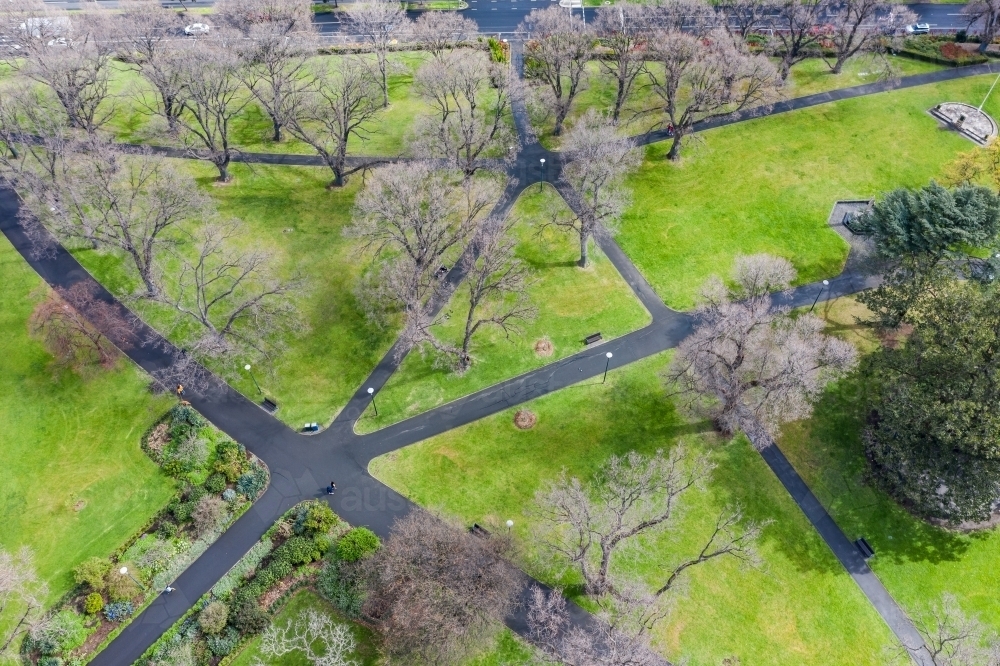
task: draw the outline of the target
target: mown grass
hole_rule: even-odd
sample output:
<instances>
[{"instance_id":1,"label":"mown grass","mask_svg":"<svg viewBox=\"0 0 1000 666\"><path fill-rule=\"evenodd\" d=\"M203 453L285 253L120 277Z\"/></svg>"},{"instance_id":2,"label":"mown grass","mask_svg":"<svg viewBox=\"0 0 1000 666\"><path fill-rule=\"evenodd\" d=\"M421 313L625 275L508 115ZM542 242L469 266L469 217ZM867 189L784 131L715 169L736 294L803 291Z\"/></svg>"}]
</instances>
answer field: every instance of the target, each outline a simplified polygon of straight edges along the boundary
<instances>
[{"instance_id":1,"label":"mown grass","mask_svg":"<svg viewBox=\"0 0 1000 666\"><path fill-rule=\"evenodd\" d=\"M365 263L358 240L346 239L342 231L350 222L354 198L361 185L361 177L355 177L342 189L326 190L327 172L320 168L233 165L234 183L220 187L214 185L214 168L204 164L178 160L177 167L191 171L204 191L214 199L221 216L244 220L246 233L236 241L271 253L280 273L289 276L296 272L306 278L305 287L293 296L307 328L286 336L283 352L275 358L271 370L262 367L253 371L264 393L279 403L278 417L296 427L307 421L327 422L340 409L392 342L396 330L391 326L382 329L369 323L356 296L356 287ZM119 293L129 293L137 288L118 256L82 250L75 255L108 287ZM232 358L211 366L252 399L260 397L250 376L242 370L244 359ZM166 305L141 301L134 305L160 331L169 331L176 316ZM196 330L182 327L175 332L178 340Z\"/></svg>"},{"instance_id":2,"label":"mown grass","mask_svg":"<svg viewBox=\"0 0 1000 666\"><path fill-rule=\"evenodd\" d=\"M172 496L175 486L139 448L141 434L171 405L171 399L153 396L147 391L148 377L123 360L114 370L87 369L81 374L55 367L51 355L29 334L27 321L35 305L44 297L47 288L5 239L0 239L0 329L4 333L0 342L0 390L5 398L0 403L0 453L4 479L0 487L0 547L11 552L25 544L34 550L37 573L49 584L51 602L74 586L71 569L89 556L106 557L159 510Z\"/></svg>"},{"instance_id":3,"label":"mown grass","mask_svg":"<svg viewBox=\"0 0 1000 666\"><path fill-rule=\"evenodd\" d=\"M649 316L609 260L595 248L590 266L586 269L578 268L579 244L575 236L555 227L541 227L554 216L569 209L551 186L543 188L533 187L523 193L511 213L518 221L514 229L518 242L516 255L531 271L530 299L538 310L538 317L508 339L498 327L482 328L473 339L474 362L470 370L460 376L443 367L435 367L434 356L411 353L377 396L378 418L370 406L356 426L359 431L371 431L579 351L583 348L582 339L589 334L599 330L607 340L648 324ZM461 344L468 308L467 285L462 285L444 311L447 321L437 327L437 334L448 343ZM544 356L535 353L535 343L548 340L554 349L552 355Z\"/></svg>"},{"instance_id":4,"label":"mown grass","mask_svg":"<svg viewBox=\"0 0 1000 666\"><path fill-rule=\"evenodd\" d=\"M794 65L781 93L784 98L793 98L836 89L871 83L878 80L880 66L869 58L859 57L848 61L839 75L831 74L823 59L811 58ZM622 131L630 135L640 134L665 124L663 113L642 113L661 108L659 99L650 86L649 78L642 74L635 83L632 94L620 116ZM588 65L588 85L578 96L566 121L567 127L572 127L573 123L591 108L608 114L613 110L617 92L616 80L605 73L599 62L593 62ZM901 77L939 70L943 66L897 56L889 56L888 60ZM543 144L550 149L558 149L560 141L552 135L552 117L536 123L536 129Z\"/></svg>"},{"instance_id":5,"label":"mown grass","mask_svg":"<svg viewBox=\"0 0 1000 666\"><path fill-rule=\"evenodd\" d=\"M947 593L954 594L965 612L976 616L1000 632L1000 600L995 593L1000 583L997 560L1000 549L1000 532L997 528L969 533L961 533L933 526L912 516L884 493L872 487L867 480L867 467L860 435L865 422L863 381L857 376L852 376L829 388L816 406L813 418L787 425L779 441L781 448L849 538L865 537L875 548L876 555L869 563L892 595L911 616L921 617ZM839 299L828 306L817 310L829 322L828 330L842 333L866 352L874 349L879 340L863 329L858 329L853 317L866 311L851 299Z\"/></svg>"},{"instance_id":6,"label":"mown grass","mask_svg":"<svg viewBox=\"0 0 1000 666\"><path fill-rule=\"evenodd\" d=\"M825 224L835 200L874 197L899 186L921 186L940 173L944 164L971 145L966 139L941 127L925 112L936 103L947 100L980 102L993 80L989 77L976 77L837 102L708 131L693 140L688 140L679 163L669 163L664 159L669 146L662 142L648 147L642 168L628 180L635 203L626 214L617 240L670 307L690 309L705 278L731 263L735 254L765 252L789 258L799 271L799 282L808 282L840 273L848 245ZM989 100L986 110L996 114L1000 102Z\"/></svg>"},{"instance_id":7,"label":"mown grass","mask_svg":"<svg viewBox=\"0 0 1000 666\"><path fill-rule=\"evenodd\" d=\"M689 421L679 416L664 390L659 374L670 357L669 352L611 372L607 385L591 380L523 405L539 416L534 429L520 432L512 423L514 408L372 461L371 470L378 477L422 505L471 524L500 525L513 519L516 539L523 552L521 564L534 576L553 584L573 585L580 581L542 556L533 537L535 522L529 512L535 490L564 471L587 480L610 455L635 450L648 454L684 443L692 449L707 453L717 466L705 491L693 491L684 500L680 521L668 534L643 540L617 562L618 573L632 575L652 586L662 581L666 568L700 545L722 507L741 504L747 519L775 521L765 529L759 548L765 565L759 570L742 568L730 561L718 561L694 570L671 616L655 630L656 646L672 661L686 656L693 665L717 666L724 658L738 657L743 664L799 665L883 664L891 634L747 440L719 441L707 423Z\"/></svg>"}]
</instances>

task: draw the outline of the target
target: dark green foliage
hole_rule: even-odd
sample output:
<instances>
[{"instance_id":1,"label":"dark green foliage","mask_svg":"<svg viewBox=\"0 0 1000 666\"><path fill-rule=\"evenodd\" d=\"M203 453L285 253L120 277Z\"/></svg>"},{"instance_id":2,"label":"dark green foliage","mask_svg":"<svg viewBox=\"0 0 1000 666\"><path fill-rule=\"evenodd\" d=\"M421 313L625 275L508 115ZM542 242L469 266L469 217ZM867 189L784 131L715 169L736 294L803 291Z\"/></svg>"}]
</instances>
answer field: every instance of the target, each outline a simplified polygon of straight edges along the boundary
<instances>
[{"instance_id":1,"label":"dark green foliage","mask_svg":"<svg viewBox=\"0 0 1000 666\"><path fill-rule=\"evenodd\" d=\"M49 656L39 658L38 663L37 661L38 666L62 666L63 662L61 658Z\"/></svg>"},{"instance_id":2,"label":"dark green foliage","mask_svg":"<svg viewBox=\"0 0 1000 666\"><path fill-rule=\"evenodd\" d=\"M192 502L184 502L175 500L169 505L172 516L179 522L184 522L190 519L191 515L196 503Z\"/></svg>"},{"instance_id":3,"label":"dark green foliage","mask_svg":"<svg viewBox=\"0 0 1000 666\"><path fill-rule=\"evenodd\" d=\"M306 532L312 535L323 534L327 533L338 521L337 517L329 506L321 502L315 502L309 506L303 525Z\"/></svg>"},{"instance_id":4,"label":"dark green foliage","mask_svg":"<svg viewBox=\"0 0 1000 666\"><path fill-rule=\"evenodd\" d=\"M208 494L208 491L204 488L200 486L193 486L188 489L185 495L185 501L196 504L204 497Z\"/></svg>"},{"instance_id":5,"label":"dark green foliage","mask_svg":"<svg viewBox=\"0 0 1000 666\"><path fill-rule=\"evenodd\" d=\"M235 649L239 642L240 634L233 626L228 626L219 634L206 636L206 643L210 651L217 656L224 656L228 655Z\"/></svg>"},{"instance_id":6,"label":"dark green foliage","mask_svg":"<svg viewBox=\"0 0 1000 666\"><path fill-rule=\"evenodd\" d=\"M364 527L355 527L342 536L337 543L336 552L338 559L348 562L355 562L376 551L380 545L380 540L372 531Z\"/></svg>"},{"instance_id":7,"label":"dark green foliage","mask_svg":"<svg viewBox=\"0 0 1000 666\"><path fill-rule=\"evenodd\" d=\"M186 440L193 436L199 430L207 425L207 421L190 406L182 405L178 405L170 410L170 436L172 441L176 443Z\"/></svg>"},{"instance_id":8,"label":"dark green foliage","mask_svg":"<svg viewBox=\"0 0 1000 666\"><path fill-rule=\"evenodd\" d=\"M209 492L214 494L223 492L222 491L226 488L227 482L224 474L217 472L210 475L206 480L203 487Z\"/></svg>"},{"instance_id":9,"label":"dark green foliage","mask_svg":"<svg viewBox=\"0 0 1000 666\"><path fill-rule=\"evenodd\" d=\"M348 617L354 618L359 617L364 600L364 592L358 576L354 575L354 570L351 564L339 561L335 556L326 561L317 578L317 587L318 591Z\"/></svg>"},{"instance_id":10,"label":"dark green foliage","mask_svg":"<svg viewBox=\"0 0 1000 666\"><path fill-rule=\"evenodd\" d=\"M163 520L159 526L157 532L158 535L161 539L168 540L172 538L176 535L178 528L177 524L168 520Z\"/></svg>"},{"instance_id":11,"label":"dark green foliage","mask_svg":"<svg viewBox=\"0 0 1000 666\"><path fill-rule=\"evenodd\" d=\"M241 475L236 483L236 490L251 500L256 499L266 486L267 480L267 473L263 466L256 464L252 464L249 471Z\"/></svg>"},{"instance_id":12,"label":"dark green foliage","mask_svg":"<svg viewBox=\"0 0 1000 666\"><path fill-rule=\"evenodd\" d=\"M225 439L216 446L216 461L214 467L215 471L224 474L228 482L236 482L239 477L247 470L248 463L246 459L245 448L229 439Z\"/></svg>"},{"instance_id":13,"label":"dark green foliage","mask_svg":"<svg viewBox=\"0 0 1000 666\"><path fill-rule=\"evenodd\" d=\"M94 556L87 559L82 562L74 568L74 579L79 584L85 584L95 591L100 591L104 589L106 585L105 578L110 570L112 565L107 559Z\"/></svg>"},{"instance_id":14,"label":"dark green foliage","mask_svg":"<svg viewBox=\"0 0 1000 666\"><path fill-rule=\"evenodd\" d=\"M864 370L869 386L869 425L865 433L866 452L877 484L920 515L954 521L983 520L989 517L992 503L1000 496L1000 368L1000 310L996 305L1000 292L997 286L943 277L935 280L924 296L910 306L904 321L915 328L906 343L897 349L881 349L867 360Z\"/></svg>"},{"instance_id":15,"label":"dark green foliage","mask_svg":"<svg viewBox=\"0 0 1000 666\"><path fill-rule=\"evenodd\" d=\"M260 633L271 623L269 617L256 600L256 595L252 595L247 591L241 591L236 594L230 609L229 622L237 629L246 634Z\"/></svg>"},{"instance_id":16,"label":"dark green foliage","mask_svg":"<svg viewBox=\"0 0 1000 666\"><path fill-rule=\"evenodd\" d=\"M104 608L104 615L107 620L113 622L120 622L133 614L134 610L134 606L131 601L121 601L107 604Z\"/></svg>"},{"instance_id":17,"label":"dark green foliage","mask_svg":"<svg viewBox=\"0 0 1000 666\"><path fill-rule=\"evenodd\" d=\"M295 565L305 564L319 559L322 555L319 550L314 539L311 539L304 536L296 536L289 539L275 550L272 556L273 561L283 561Z\"/></svg>"},{"instance_id":18,"label":"dark green foliage","mask_svg":"<svg viewBox=\"0 0 1000 666\"><path fill-rule=\"evenodd\" d=\"M992 242L1000 229L1000 199L989 189L976 186L964 186L949 190L933 182L921 190L898 189L891 192L871 210L858 218L852 226L872 239L879 254L884 257L893 259L917 255L940 257L950 251L986 245Z\"/></svg>"}]
</instances>

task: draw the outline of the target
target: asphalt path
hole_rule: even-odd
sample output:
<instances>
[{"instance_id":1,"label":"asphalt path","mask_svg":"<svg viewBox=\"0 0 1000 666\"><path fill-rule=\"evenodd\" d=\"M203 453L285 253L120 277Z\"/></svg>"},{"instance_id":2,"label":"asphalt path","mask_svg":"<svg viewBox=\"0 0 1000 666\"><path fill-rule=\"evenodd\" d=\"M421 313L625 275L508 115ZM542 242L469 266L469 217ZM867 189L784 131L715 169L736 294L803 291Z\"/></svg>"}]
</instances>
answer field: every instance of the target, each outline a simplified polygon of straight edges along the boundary
<instances>
[{"instance_id":1,"label":"asphalt path","mask_svg":"<svg viewBox=\"0 0 1000 666\"><path fill-rule=\"evenodd\" d=\"M597 380L608 365L607 352L613 352L610 365L613 369L677 346L692 328L691 316L668 309L612 239L601 238L600 245L650 313L653 321L643 329L583 350L574 355L368 435L355 435L353 425L371 401L366 388L380 389L401 362L392 351L386 355L327 430L309 437L295 432L247 398L207 372L202 380L188 384L188 400L207 418L267 464L272 480L264 495L171 585L177 592L160 596L91 662L95 664L130 664L212 587L287 509L305 499L323 499L350 524L365 525L386 538L394 521L415 508L413 504L368 474L371 459L555 391ZM132 316L51 235L42 249L25 233L28 227L45 236L37 221L18 222L19 200L11 189L0 189L0 229L31 266L53 287L68 287L83 281L126 316ZM524 145L509 173L511 184L491 214L504 217L522 189L543 181L565 189L561 179L562 157L533 142L522 107L515 109L515 121ZM866 566L846 556L843 533L820 528L817 522L833 520L819 516L813 525L852 574L866 574L858 584L902 642L914 649L915 628L888 594ZM118 344L136 364L155 377L166 378L186 355L140 321L129 337ZM775 297L780 305L798 306L849 294L874 285L878 279L848 270L824 284L816 282ZM772 454L764 457L810 520L817 516L815 499L791 465ZM917 77L833 92L827 101L865 94L874 94L911 84ZM994 71L990 65L935 72L941 81ZM766 110L770 114L818 104L814 96ZM523 635L527 626L524 606L507 621L510 627ZM571 605L574 622L585 626L595 620L578 608ZM740 121L746 118L724 118L702 125L699 130ZM322 491L330 480L336 480L339 493L331 498ZM454 285L464 276L455 268L445 278ZM522 597L537 583L525 576ZM653 134L637 138L641 144L664 138ZM927 663L915 652L919 664ZM515 47L516 63L521 52Z\"/></svg>"}]
</instances>

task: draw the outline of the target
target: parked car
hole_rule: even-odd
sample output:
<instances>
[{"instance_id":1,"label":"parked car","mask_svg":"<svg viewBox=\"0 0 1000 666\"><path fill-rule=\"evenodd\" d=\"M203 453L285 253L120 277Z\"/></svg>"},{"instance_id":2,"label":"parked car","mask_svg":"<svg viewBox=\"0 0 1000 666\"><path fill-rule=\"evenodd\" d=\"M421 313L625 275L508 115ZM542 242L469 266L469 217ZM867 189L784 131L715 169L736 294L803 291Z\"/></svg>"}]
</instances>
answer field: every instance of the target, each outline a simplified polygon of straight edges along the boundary
<instances>
[{"instance_id":1,"label":"parked car","mask_svg":"<svg viewBox=\"0 0 1000 666\"><path fill-rule=\"evenodd\" d=\"M211 28L210 25L202 23L195 23L189 25L184 28L184 33L189 36L202 35L209 33Z\"/></svg>"},{"instance_id":2,"label":"parked car","mask_svg":"<svg viewBox=\"0 0 1000 666\"><path fill-rule=\"evenodd\" d=\"M925 23L920 23L916 24L911 24L906 27L906 33L910 35L925 35L930 33L930 28L929 24Z\"/></svg>"}]
</instances>

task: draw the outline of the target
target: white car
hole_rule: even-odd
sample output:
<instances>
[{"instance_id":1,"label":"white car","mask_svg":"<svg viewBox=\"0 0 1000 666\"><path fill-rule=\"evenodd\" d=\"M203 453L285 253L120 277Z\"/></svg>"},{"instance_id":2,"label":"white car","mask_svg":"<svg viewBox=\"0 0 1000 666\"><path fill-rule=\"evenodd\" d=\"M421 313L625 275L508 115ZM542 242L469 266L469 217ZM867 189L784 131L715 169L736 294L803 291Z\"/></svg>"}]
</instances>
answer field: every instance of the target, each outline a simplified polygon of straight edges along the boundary
<instances>
[{"instance_id":1,"label":"white car","mask_svg":"<svg viewBox=\"0 0 1000 666\"><path fill-rule=\"evenodd\" d=\"M69 45L67 38L63 37L58 37L54 39L47 42L47 46L53 47L54 46L58 46L65 47Z\"/></svg>"},{"instance_id":2,"label":"white car","mask_svg":"<svg viewBox=\"0 0 1000 666\"><path fill-rule=\"evenodd\" d=\"M184 28L184 33L189 36L202 35L209 33L211 28L210 25L202 23L195 23L189 25Z\"/></svg>"},{"instance_id":3,"label":"white car","mask_svg":"<svg viewBox=\"0 0 1000 666\"><path fill-rule=\"evenodd\" d=\"M930 28L929 24L925 23L920 23L916 24L913 24L906 26L906 33L910 35L925 35L930 33Z\"/></svg>"}]
</instances>

